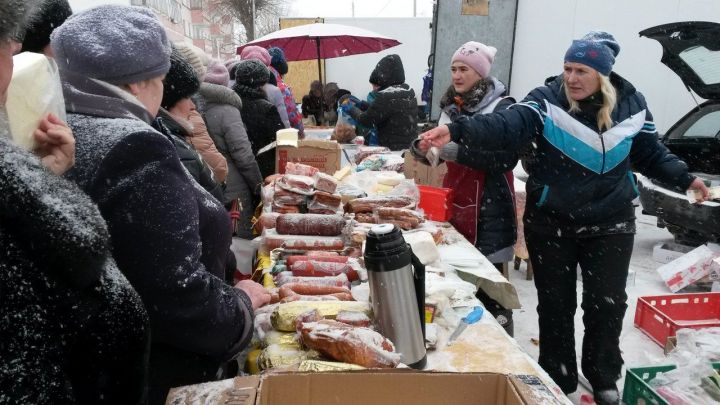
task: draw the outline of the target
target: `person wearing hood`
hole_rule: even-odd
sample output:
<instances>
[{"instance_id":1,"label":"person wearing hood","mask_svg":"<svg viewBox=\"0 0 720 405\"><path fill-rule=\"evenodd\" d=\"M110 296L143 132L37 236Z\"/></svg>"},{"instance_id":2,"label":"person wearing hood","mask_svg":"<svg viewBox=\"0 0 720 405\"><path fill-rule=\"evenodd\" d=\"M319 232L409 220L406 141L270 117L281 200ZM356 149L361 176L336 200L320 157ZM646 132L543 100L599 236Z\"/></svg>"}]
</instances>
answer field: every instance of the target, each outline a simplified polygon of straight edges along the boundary
<instances>
[{"instance_id":1,"label":"person wearing hood","mask_svg":"<svg viewBox=\"0 0 720 405\"><path fill-rule=\"evenodd\" d=\"M538 296L539 334L540 346L539 363L565 393L575 392L578 381L574 335L574 315L577 307L576 270L579 264L582 272L582 302L584 330L581 369L592 386L595 402L600 405L620 403L616 382L620 375L623 362L619 345L627 298L625 290L635 231L635 211L632 201L638 194L634 170L682 190L691 189L699 191L703 201L708 198L708 190L702 180L688 173L688 166L660 144L653 119L643 96L633 85L612 70L621 47L610 33L594 31L573 42L565 53L562 75L550 78L541 86L531 91L523 101L499 112L460 117L447 125L442 125L421 135L420 149L442 147L452 141L459 145L457 162L469 165L483 157L481 151L494 150L521 151L534 143L533 157L528 163L527 200L524 217L525 237L533 269Z\"/></svg>"},{"instance_id":2,"label":"person wearing hood","mask_svg":"<svg viewBox=\"0 0 720 405\"><path fill-rule=\"evenodd\" d=\"M120 269L140 295L149 314L151 325L149 384L150 404L163 404L170 388L213 380L224 376L224 365L244 349L252 337L254 309L268 302L271 296L259 284L243 280L233 288L224 281L231 236L229 215L223 206L193 180L181 163L172 142L151 127L163 99L163 79L170 69L170 46L164 29L155 14L145 7L103 5L78 13L53 32L51 42L60 70L69 124L76 137L76 165L65 175L75 182L97 203L110 231L115 259Z\"/></svg>"},{"instance_id":3,"label":"person wearing hood","mask_svg":"<svg viewBox=\"0 0 720 405\"><path fill-rule=\"evenodd\" d=\"M63 403L95 404L110 403L142 404L146 398L147 361L149 336L149 320L139 296L118 269L110 254L108 229L96 205L74 184L60 177L73 165L75 157L75 139L67 125L52 113L44 116L34 134L36 148L31 152L21 148L13 142L5 106L13 70L12 55L21 49L22 26L28 13L32 14L33 1L5 0L0 5L0 97L0 244L4 252L0 256L0 356L4 365L0 369L0 403L58 404Z\"/></svg>"},{"instance_id":4,"label":"person wearing hood","mask_svg":"<svg viewBox=\"0 0 720 405\"><path fill-rule=\"evenodd\" d=\"M246 128L248 137L252 146L252 151L257 161L262 178L275 174L275 154L273 150L258 152L276 140L276 132L284 127L276 108L267 99L262 86L267 82L270 72L260 60L251 59L241 61L235 68L236 72L234 90L240 97L242 101L241 115Z\"/></svg>"},{"instance_id":5,"label":"person wearing hood","mask_svg":"<svg viewBox=\"0 0 720 405\"><path fill-rule=\"evenodd\" d=\"M324 101L323 94L323 86L321 82L317 80L313 80L310 85L310 92L302 98L301 110L304 118L313 117L315 122L314 125L319 126L323 125L325 113L327 111L327 107Z\"/></svg>"},{"instance_id":6,"label":"person wearing hood","mask_svg":"<svg viewBox=\"0 0 720 405\"><path fill-rule=\"evenodd\" d=\"M163 81L163 95L159 112L152 124L153 128L166 135L175 147L181 162L196 182L221 202L223 198L223 190L220 184L215 180L212 172L199 154L186 140L192 136L193 127L189 120L191 113L196 111L195 106L190 97L197 92L200 86L200 82L191 65L180 55L176 47L172 48L170 68Z\"/></svg>"},{"instance_id":7,"label":"person wearing hood","mask_svg":"<svg viewBox=\"0 0 720 405\"><path fill-rule=\"evenodd\" d=\"M226 180L228 173L228 163L225 157L217 148L209 133L201 113L198 111L202 109L202 100L198 98L197 93L192 96L196 109L190 111L188 119L192 127L192 131L185 139L199 154L212 171L213 176L216 182L223 184ZM188 62L192 67L201 84L206 74L209 59L203 50L192 45L186 42L176 42L173 45L182 58Z\"/></svg>"},{"instance_id":8,"label":"person wearing hood","mask_svg":"<svg viewBox=\"0 0 720 405\"><path fill-rule=\"evenodd\" d=\"M271 62L269 68L275 77L277 86L283 94L289 122L292 128L298 129L298 134L300 139L304 138L304 128L301 115L298 111L294 96L291 88L283 81L283 76L287 74L289 70L284 51L278 47L272 47L267 50L271 57Z\"/></svg>"},{"instance_id":9,"label":"person wearing hood","mask_svg":"<svg viewBox=\"0 0 720 405\"><path fill-rule=\"evenodd\" d=\"M370 82L378 84L378 90L376 98L365 111L347 101L349 96L345 96L339 100L344 109L360 124L369 128L376 127L379 145L395 150L405 149L417 136L417 103L414 91L405 82L405 75L403 65L399 55L392 54L384 57L380 60L370 76Z\"/></svg>"},{"instance_id":10,"label":"person wearing hood","mask_svg":"<svg viewBox=\"0 0 720 405\"><path fill-rule=\"evenodd\" d=\"M228 87L229 81L229 73L226 67L218 61L212 60L208 66L204 82L200 86L199 94L203 101L201 111L207 123L208 130L219 150L227 158L229 170L222 202L227 206L235 200L239 200L241 207L239 222L236 231L238 237L245 239L252 239L252 218L257 204L260 198L260 188L263 180L241 113L243 105L240 96Z\"/></svg>"},{"instance_id":11,"label":"person wearing hood","mask_svg":"<svg viewBox=\"0 0 720 405\"><path fill-rule=\"evenodd\" d=\"M503 264L513 260L516 235L516 225L513 170L518 160L518 155L515 151L485 150L477 152L482 156L467 164L457 163L457 156L460 145L451 141L439 150L439 157L447 163L447 172L443 181L443 187L455 190L453 198L453 214L450 220L454 227L501 271ZM485 114L504 109L515 102L507 96L504 84L489 74L497 49L473 40L462 45L454 54L451 60L452 83L440 100L441 115L438 124L443 125L456 120L461 116L472 116L476 114ZM512 311L501 306L482 291L478 290L477 296L512 337L513 334ZM418 149L420 138L413 142L410 150L417 159L429 165L426 155Z\"/></svg>"},{"instance_id":12,"label":"person wearing hood","mask_svg":"<svg viewBox=\"0 0 720 405\"><path fill-rule=\"evenodd\" d=\"M273 104L277 110L283 124L284 128L290 128L290 123L287 109L285 103L285 97L277 85L276 79L276 75L272 73L271 63L272 59L267 49L257 46L246 46L241 52L241 60L250 60L252 59L260 61L268 70L268 77L267 82L263 85L263 89L269 102Z\"/></svg>"}]
</instances>

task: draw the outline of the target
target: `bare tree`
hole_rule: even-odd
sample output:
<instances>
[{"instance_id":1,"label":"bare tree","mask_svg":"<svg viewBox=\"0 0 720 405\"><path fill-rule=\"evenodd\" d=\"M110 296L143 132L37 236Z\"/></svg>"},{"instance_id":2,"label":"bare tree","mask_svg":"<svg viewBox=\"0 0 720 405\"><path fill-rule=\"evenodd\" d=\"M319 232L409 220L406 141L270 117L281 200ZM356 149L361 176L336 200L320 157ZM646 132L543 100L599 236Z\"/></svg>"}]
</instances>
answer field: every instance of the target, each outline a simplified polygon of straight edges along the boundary
<instances>
[{"instance_id":1,"label":"bare tree","mask_svg":"<svg viewBox=\"0 0 720 405\"><path fill-rule=\"evenodd\" d=\"M278 29L278 22L280 17L287 12L289 0L217 0L219 6L223 13L229 14L238 20L244 28L245 33L240 33L240 43L248 42L255 39L254 33L261 36L274 31ZM253 21L253 1L255 6L255 18Z\"/></svg>"}]
</instances>

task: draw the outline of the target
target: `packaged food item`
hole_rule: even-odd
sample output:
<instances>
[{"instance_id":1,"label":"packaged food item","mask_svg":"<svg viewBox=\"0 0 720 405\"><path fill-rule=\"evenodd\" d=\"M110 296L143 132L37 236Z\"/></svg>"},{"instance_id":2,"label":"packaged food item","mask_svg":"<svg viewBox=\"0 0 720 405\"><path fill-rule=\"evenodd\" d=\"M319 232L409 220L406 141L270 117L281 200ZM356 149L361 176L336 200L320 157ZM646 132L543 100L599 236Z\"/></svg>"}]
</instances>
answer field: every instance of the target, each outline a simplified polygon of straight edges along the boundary
<instances>
[{"instance_id":1,"label":"packaged food item","mask_svg":"<svg viewBox=\"0 0 720 405\"><path fill-rule=\"evenodd\" d=\"M323 173L317 172L314 177L315 183L315 189L326 193L333 194L338 186L338 180L333 176Z\"/></svg>"},{"instance_id":2,"label":"packaged food item","mask_svg":"<svg viewBox=\"0 0 720 405\"><path fill-rule=\"evenodd\" d=\"M343 238L338 236L319 236L297 235L282 235L277 233L275 229L265 229L263 236L263 247L268 251L281 247L286 249L295 250L342 250L345 245Z\"/></svg>"},{"instance_id":3,"label":"packaged food item","mask_svg":"<svg viewBox=\"0 0 720 405\"><path fill-rule=\"evenodd\" d=\"M296 262L290 266L291 271L294 276L319 277L336 276L340 274L346 274L350 282L358 279L358 276L354 269L347 263L327 262L309 260Z\"/></svg>"},{"instance_id":4,"label":"packaged food item","mask_svg":"<svg viewBox=\"0 0 720 405\"><path fill-rule=\"evenodd\" d=\"M292 265L298 262L306 261L311 260L318 262L326 262L343 263L347 263L349 257L345 256L340 256L336 254L334 255L316 255L318 254L300 256L296 255L286 257L286 264L292 268Z\"/></svg>"},{"instance_id":5,"label":"packaged food item","mask_svg":"<svg viewBox=\"0 0 720 405\"><path fill-rule=\"evenodd\" d=\"M285 174L306 176L309 177L314 177L320 170L312 166L306 165L301 163L287 162Z\"/></svg>"},{"instance_id":6,"label":"packaged food item","mask_svg":"<svg viewBox=\"0 0 720 405\"><path fill-rule=\"evenodd\" d=\"M302 214L285 214L278 217L276 221L276 230L279 234L286 235L305 235L328 236L336 236L341 235L342 231L346 224L345 220L342 216L338 215Z\"/></svg>"},{"instance_id":7,"label":"packaged food item","mask_svg":"<svg viewBox=\"0 0 720 405\"><path fill-rule=\"evenodd\" d=\"M350 288L349 279L345 273L339 274L335 276L315 277L299 276L295 276L289 271L279 273L276 277L276 282L279 287L289 283L333 286Z\"/></svg>"},{"instance_id":8,"label":"packaged food item","mask_svg":"<svg viewBox=\"0 0 720 405\"><path fill-rule=\"evenodd\" d=\"M314 180L312 177L299 175L286 174L277 180L275 184L279 187L288 191L300 194L308 195L312 195L314 190Z\"/></svg>"},{"instance_id":9,"label":"packaged food item","mask_svg":"<svg viewBox=\"0 0 720 405\"><path fill-rule=\"evenodd\" d=\"M370 327L371 320L367 315L361 312L349 311L340 311L336 317L336 321L343 323L353 326L362 327Z\"/></svg>"},{"instance_id":10,"label":"packaged food item","mask_svg":"<svg viewBox=\"0 0 720 405\"><path fill-rule=\"evenodd\" d=\"M300 363L301 361L311 359L317 359L321 357L318 352L314 350L304 350L299 344L295 343L296 344L274 344L267 347L263 351L258 357L257 361L259 369L263 371L272 368L289 366Z\"/></svg>"},{"instance_id":11,"label":"packaged food item","mask_svg":"<svg viewBox=\"0 0 720 405\"><path fill-rule=\"evenodd\" d=\"M376 209L382 207L400 208L415 209L417 202L411 198L406 196L381 196L379 197L369 197L357 198L347 203L345 208L346 212L355 213L361 213L372 212Z\"/></svg>"},{"instance_id":12,"label":"packaged food item","mask_svg":"<svg viewBox=\"0 0 720 405\"><path fill-rule=\"evenodd\" d=\"M265 347L276 344L290 346L299 344L296 333L282 332L274 330L271 330L266 333L264 338L261 343Z\"/></svg>"},{"instance_id":13,"label":"packaged food item","mask_svg":"<svg viewBox=\"0 0 720 405\"><path fill-rule=\"evenodd\" d=\"M301 314L309 310L316 309L323 318L330 319L334 319L340 311L352 311L364 313L369 316L373 313L369 302L347 301L319 301L315 302L299 301L279 304L274 310L271 316L271 322L274 328L279 331L294 332L295 328L294 320Z\"/></svg>"}]
</instances>

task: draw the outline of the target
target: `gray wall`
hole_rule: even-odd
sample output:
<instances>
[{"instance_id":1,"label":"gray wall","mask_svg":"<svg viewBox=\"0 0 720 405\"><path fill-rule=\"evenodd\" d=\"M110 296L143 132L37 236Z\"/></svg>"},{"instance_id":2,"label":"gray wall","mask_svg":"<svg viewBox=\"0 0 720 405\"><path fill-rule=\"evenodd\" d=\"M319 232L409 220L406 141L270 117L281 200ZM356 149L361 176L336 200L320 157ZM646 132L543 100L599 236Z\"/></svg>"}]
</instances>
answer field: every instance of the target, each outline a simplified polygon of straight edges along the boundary
<instances>
[{"instance_id":1,"label":"gray wall","mask_svg":"<svg viewBox=\"0 0 720 405\"><path fill-rule=\"evenodd\" d=\"M439 105L439 100L451 83L450 68L450 62L453 54L462 44L468 41L477 41L494 47L498 49L491 73L509 87L510 82L517 4L517 0L499 0L489 1L489 16L477 16L461 15L461 0L437 0L437 21L433 28L436 32L434 47L435 51L434 60L434 72L433 94L431 108L431 119L437 120L440 114Z\"/></svg>"}]
</instances>

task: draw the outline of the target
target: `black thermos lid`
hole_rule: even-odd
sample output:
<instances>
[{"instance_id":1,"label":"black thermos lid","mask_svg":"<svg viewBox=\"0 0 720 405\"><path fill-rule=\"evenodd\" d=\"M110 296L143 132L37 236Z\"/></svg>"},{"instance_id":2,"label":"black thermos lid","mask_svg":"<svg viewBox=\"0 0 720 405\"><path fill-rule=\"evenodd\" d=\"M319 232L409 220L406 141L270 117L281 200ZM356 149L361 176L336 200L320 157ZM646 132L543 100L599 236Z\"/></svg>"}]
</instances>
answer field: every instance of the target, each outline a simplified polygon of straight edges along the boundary
<instances>
[{"instance_id":1,"label":"black thermos lid","mask_svg":"<svg viewBox=\"0 0 720 405\"><path fill-rule=\"evenodd\" d=\"M364 257L365 264L368 271L382 272L383 271L393 271L405 267L411 263L411 258L409 245L405 241L399 228L393 224L380 224L372 227L367 236Z\"/></svg>"}]
</instances>

